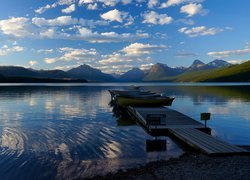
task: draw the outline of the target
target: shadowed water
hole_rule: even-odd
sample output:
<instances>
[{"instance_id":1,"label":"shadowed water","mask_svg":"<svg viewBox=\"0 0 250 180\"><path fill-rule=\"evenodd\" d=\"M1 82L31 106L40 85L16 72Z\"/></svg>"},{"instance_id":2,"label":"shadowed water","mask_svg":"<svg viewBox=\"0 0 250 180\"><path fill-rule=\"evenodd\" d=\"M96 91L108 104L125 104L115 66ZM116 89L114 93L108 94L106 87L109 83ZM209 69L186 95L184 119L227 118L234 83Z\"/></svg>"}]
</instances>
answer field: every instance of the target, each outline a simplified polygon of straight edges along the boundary
<instances>
[{"instance_id":1,"label":"shadowed water","mask_svg":"<svg viewBox=\"0 0 250 180\"><path fill-rule=\"evenodd\" d=\"M166 150L149 152L147 146L147 142L156 139L149 135L139 126L132 120L126 119L118 119L113 116L112 109L109 105L110 97L107 89L125 89L119 85L110 87L104 85L92 86L0 86L0 177L4 179L32 179L35 177L38 179L72 179L82 177L87 177L98 174L102 174L122 168L133 167L151 161L176 157L184 152L168 137L159 137L157 138L166 141ZM150 84L142 88L176 97L172 107L198 120L201 112L212 112L212 120L208 123L213 129L213 135L233 144L244 145L250 145L250 93L250 86L205 86L154 86Z\"/></svg>"}]
</instances>

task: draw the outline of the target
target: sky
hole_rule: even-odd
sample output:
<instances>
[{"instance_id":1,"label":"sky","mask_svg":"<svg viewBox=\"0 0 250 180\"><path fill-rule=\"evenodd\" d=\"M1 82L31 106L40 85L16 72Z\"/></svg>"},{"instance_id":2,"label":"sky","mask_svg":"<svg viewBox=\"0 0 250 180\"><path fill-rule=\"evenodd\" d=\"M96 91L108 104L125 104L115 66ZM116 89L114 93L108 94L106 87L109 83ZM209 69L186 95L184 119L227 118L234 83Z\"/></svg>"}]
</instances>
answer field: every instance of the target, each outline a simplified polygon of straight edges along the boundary
<instances>
[{"instance_id":1,"label":"sky","mask_svg":"<svg viewBox=\"0 0 250 180\"><path fill-rule=\"evenodd\" d=\"M250 59L250 0L244 0L121 0L7 0L0 0L0 65L9 65L22 66L37 69L56 69L67 70L82 64L87 64L108 73L122 73L137 66L142 69L147 69L156 63L163 63L171 67L184 66L190 66L194 60L198 59L206 63L216 59L222 59L234 63L240 63Z\"/></svg>"}]
</instances>

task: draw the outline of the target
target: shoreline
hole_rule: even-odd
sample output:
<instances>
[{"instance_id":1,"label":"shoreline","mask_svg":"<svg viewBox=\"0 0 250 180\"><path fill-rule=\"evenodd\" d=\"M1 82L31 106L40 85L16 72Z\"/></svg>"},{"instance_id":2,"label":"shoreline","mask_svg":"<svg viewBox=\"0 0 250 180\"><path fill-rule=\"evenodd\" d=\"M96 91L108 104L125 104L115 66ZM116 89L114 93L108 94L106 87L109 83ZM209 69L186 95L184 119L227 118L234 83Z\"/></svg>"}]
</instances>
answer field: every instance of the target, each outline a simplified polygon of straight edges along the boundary
<instances>
[{"instance_id":1,"label":"shoreline","mask_svg":"<svg viewBox=\"0 0 250 180\"><path fill-rule=\"evenodd\" d=\"M95 176L88 179L120 179L118 180L127 179L191 179L240 179L249 179L250 175L250 155L240 155L220 156L212 157L201 154L186 153L178 158L173 158L166 160L151 162L145 165L139 167L126 169L127 170L119 170L114 173L109 173L103 176Z\"/></svg>"}]
</instances>

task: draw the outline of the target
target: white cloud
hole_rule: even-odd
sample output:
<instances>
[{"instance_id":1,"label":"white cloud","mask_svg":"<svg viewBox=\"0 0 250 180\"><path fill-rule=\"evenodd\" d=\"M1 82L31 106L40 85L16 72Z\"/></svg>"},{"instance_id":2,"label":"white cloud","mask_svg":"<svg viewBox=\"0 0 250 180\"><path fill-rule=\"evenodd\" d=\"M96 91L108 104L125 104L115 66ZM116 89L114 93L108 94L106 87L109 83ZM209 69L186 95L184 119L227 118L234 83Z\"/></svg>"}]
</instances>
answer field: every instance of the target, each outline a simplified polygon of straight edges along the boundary
<instances>
[{"instance_id":1,"label":"white cloud","mask_svg":"<svg viewBox=\"0 0 250 180\"><path fill-rule=\"evenodd\" d=\"M224 58L235 55L239 55L250 54L250 48L243 48L245 49L233 50L220 51L212 52L208 52L208 55L216 58Z\"/></svg>"},{"instance_id":2,"label":"white cloud","mask_svg":"<svg viewBox=\"0 0 250 180\"><path fill-rule=\"evenodd\" d=\"M46 54L53 53L53 49L40 49L36 51L38 52L36 53L41 53Z\"/></svg>"},{"instance_id":3,"label":"white cloud","mask_svg":"<svg viewBox=\"0 0 250 180\"><path fill-rule=\"evenodd\" d=\"M70 16L61 16L54 19L50 19L40 18L36 17L31 19L19 17L15 18L13 17L9 19L4 20L0 20L0 33L9 36L13 36L16 38L25 38L47 39L45 38L52 39L58 39L71 40L86 41L94 43L111 42L132 41L143 38L147 38L150 36L146 33L137 33L133 34L129 33L121 33L121 34L114 32L107 31L105 32L94 32L90 29L98 25L108 25L108 21L101 20L97 21L82 19L73 18ZM129 25L133 23L133 19L130 18L130 16L127 16L126 22L123 26Z\"/></svg>"},{"instance_id":4,"label":"white cloud","mask_svg":"<svg viewBox=\"0 0 250 180\"><path fill-rule=\"evenodd\" d=\"M0 32L1 32L6 35L10 35L15 37L20 38L27 36L31 36L32 35L30 31L30 26L29 19L24 17L11 17L10 19L2 20L0 20Z\"/></svg>"},{"instance_id":5,"label":"white cloud","mask_svg":"<svg viewBox=\"0 0 250 180\"><path fill-rule=\"evenodd\" d=\"M139 56L147 54L151 54L155 51L161 51L167 48L165 45L155 45L147 44L137 43L133 43L126 47L121 50L122 53L123 51L126 55L133 56Z\"/></svg>"},{"instance_id":6,"label":"white cloud","mask_svg":"<svg viewBox=\"0 0 250 180\"><path fill-rule=\"evenodd\" d=\"M110 64L125 63L133 62L133 58L129 57L126 57L121 54L121 53L115 52L109 55L104 55L102 56L102 60L99 61L99 63L105 65Z\"/></svg>"},{"instance_id":7,"label":"white cloud","mask_svg":"<svg viewBox=\"0 0 250 180\"><path fill-rule=\"evenodd\" d=\"M126 5L132 3L132 0L121 0L124 5Z\"/></svg>"},{"instance_id":8,"label":"white cloud","mask_svg":"<svg viewBox=\"0 0 250 180\"><path fill-rule=\"evenodd\" d=\"M122 23L123 22L123 18L128 15L127 14L126 12L122 12L116 9L112 10L111 10L105 13L100 15L101 17L102 18L106 20L115 21Z\"/></svg>"},{"instance_id":9,"label":"white cloud","mask_svg":"<svg viewBox=\"0 0 250 180\"><path fill-rule=\"evenodd\" d=\"M78 1L79 0L58 0L57 3L59 5L70 5Z\"/></svg>"},{"instance_id":10,"label":"white cloud","mask_svg":"<svg viewBox=\"0 0 250 180\"><path fill-rule=\"evenodd\" d=\"M98 1L103 3L104 5L109 6L114 6L119 2L116 0L98 0Z\"/></svg>"},{"instance_id":11,"label":"white cloud","mask_svg":"<svg viewBox=\"0 0 250 180\"><path fill-rule=\"evenodd\" d=\"M204 36L209 35L214 35L219 33L223 31L223 29L219 28L209 28L205 26L200 26L196 27L189 28L185 27L181 28L178 30L180 33L183 33L189 36L190 37Z\"/></svg>"},{"instance_id":12,"label":"white cloud","mask_svg":"<svg viewBox=\"0 0 250 180\"><path fill-rule=\"evenodd\" d=\"M64 9L62 9L62 13L64 13L68 14L74 12L76 8L75 5L76 4L73 4L68 7Z\"/></svg>"},{"instance_id":13,"label":"white cloud","mask_svg":"<svg viewBox=\"0 0 250 180\"><path fill-rule=\"evenodd\" d=\"M158 5L159 1L157 0L149 0L147 6L148 4L148 8L152 8Z\"/></svg>"},{"instance_id":14,"label":"white cloud","mask_svg":"<svg viewBox=\"0 0 250 180\"><path fill-rule=\"evenodd\" d=\"M165 8L178 5L185 3L195 3L196 2L197 3L205 1L203 0L168 0L164 3L162 3L160 7L163 8Z\"/></svg>"},{"instance_id":15,"label":"white cloud","mask_svg":"<svg viewBox=\"0 0 250 180\"><path fill-rule=\"evenodd\" d=\"M70 6L71 5L74 3L75 3L79 0L58 0L58 1L50 5L51 4L48 4L35 10L34 9L35 13L40 14L41 14L50 9L56 8L57 6L66 5Z\"/></svg>"},{"instance_id":16,"label":"white cloud","mask_svg":"<svg viewBox=\"0 0 250 180\"><path fill-rule=\"evenodd\" d=\"M48 28L50 29L42 30L39 35L41 38L57 39L60 39L59 35L56 30L55 28Z\"/></svg>"},{"instance_id":17,"label":"white cloud","mask_svg":"<svg viewBox=\"0 0 250 180\"><path fill-rule=\"evenodd\" d=\"M102 70L106 71L104 72L121 73L129 70L133 67L140 67L146 69L151 65L152 58L146 56L155 52L163 50L167 48L166 46L162 45L154 45L138 43L134 43L125 47L121 50L108 55L102 55L100 60L97 62L100 64L99 67L103 67Z\"/></svg>"},{"instance_id":18,"label":"white cloud","mask_svg":"<svg viewBox=\"0 0 250 180\"><path fill-rule=\"evenodd\" d=\"M147 63L149 64L142 64L140 65L140 69L145 70L149 69L155 64L151 63Z\"/></svg>"},{"instance_id":19,"label":"white cloud","mask_svg":"<svg viewBox=\"0 0 250 180\"><path fill-rule=\"evenodd\" d=\"M97 0L79 0L79 5L89 4L92 3L93 3Z\"/></svg>"},{"instance_id":20,"label":"white cloud","mask_svg":"<svg viewBox=\"0 0 250 180\"><path fill-rule=\"evenodd\" d=\"M166 14L159 14L154 11L151 11L143 14L143 19L144 17L143 23L158 24L162 25L171 23L173 20L174 19Z\"/></svg>"},{"instance_id":21,"label":"white cloud","mask_svg":"<svg viewBox=\"0 0 250 180\"><path fill-rule=\"evenodd\" d=\"M112 21L116 21L120 23L124 22L125 21L127 22L123 25L125 26L128 26L133 24L134 20L134 18L126 12L120 11L116 9L112 10L111 10L105 13L100 15L104 20Z\"/></svg>"},{"instance_id":22,"label":"white cloud","mask_svg":"<svg viewBox=\"0 0 250 180\"><path fill-rule=\"evenodd\" d=\"M106 73L112 74L113 73L117 74L121 74L125 72L126 72L134 67L133 65L129 64L123 64L119 65L110 65L104 66L106 65L98 66L96 67Z\"/></svg>"},{"instance_id":23,"label":"white cloud","mask_svg":"<svg viewBox=\"0 0 250 180\"><path fill-rule=\"evenodd\" d=\"M35 10L35 13L40 14L41 14L48 10L49 9L55 8L57 5L58 4L54 3L51 5L48 4Z\"/></svg>"},{"instance_id":24,"label":"white cloud","mask_svg":"<svg viewBox=\"0 0 250 180\"><path fill-rule=\"evenodd\" d=\"M191 3L186 5L185 5L181 7L180 12L182 13L186 13L188 17L191 17L197 14L203 15L207 14L208 11L203 9L202 5L200 4Z\"/></svg>"},{"instance_id":25,"label":"white cloud","mask_svg":"<svg viewBox=\"0 0 250 180\"><path fill-rule=\"evenodd\" d=\"M98 53L97 52L95 49L87 49L81 48L83 49L77 49L69 47L63 47L65 48L60 48L59 51L62 55L62 56L51 58L46 58L44 59L45 63L50 64L60 61L68 62L71 61L91 62L94 59L96 59Z\"/></svg>"},{"instance_id":26,"label":"white cloud","mask_svg":"<svg viewBox=\"0 0 250 180\"><path fill-rule=\"evenodd\" d=\"M36 65L37 64L39 63L36 61L31 61L33 60L29 61L29 65L32 66Z\"/></svg>"},{"instance_id":27,"label":"white cloud","mask_svg":"<svg viewBox=\"0 0 250 180\"><path fill-rule=\"evenodd\" d=\"M228 63L233 64L241 64L250 60L242 60L236 59L238 60L231 60L227 61Z\"/></svg>"},{"instance_id":28,"label":"white cloud","mask_svg":"<svg viewBox=\"0 0 250 180\"><path fill-rule=\"evenodd\" d=\"M88 10L97 10L98 8L98 7L97 3L92 3L94 4L88 4L87 7Z\"/></svg>"},{"instance_id":29,"label":"white cloud","mask_svg":"<svg viewBox=\"0 0 250 180\"><path fill-rule=\"evenodd\" d=\"M5 56L12 53L20 52L24 51L24 47L19 46L15 45L11 47L10 47L7 45L3 45L0 49L0 56Z\"/></svg>"},{"instance_id":30,"label":"white cloud","mask_svg":"<svg viewBox=\"0 0 250 180\"><path fill-rule=\"evenodd\" d=\"M64 26L68 25L77 24L79 23L79 20L77 18L73 18L70 16L61 16L59 17L58 17L54 19L50 19L40 18L36 17L32 18L32 23L36 25L41 27L42 26Z\"/></svg>"},{"instance_id":31,"label":"white cloud","mask_svg":"<svg viewBox=\"0 0 250 180\"><path fill-rule=\"evenodd\" d=\"M102 20L93 21L95 20L88 20L80 18L81 19L75 18L70 17L72 16L61 16L53 19L37 18L39 17L32 18L32 23L36 25L37 26L41 27L52 26L61 26L76 25L80 25L90 27L94 27L98 25L101 26L110 24L106 21Z\"/></svg>"}]
</instances>

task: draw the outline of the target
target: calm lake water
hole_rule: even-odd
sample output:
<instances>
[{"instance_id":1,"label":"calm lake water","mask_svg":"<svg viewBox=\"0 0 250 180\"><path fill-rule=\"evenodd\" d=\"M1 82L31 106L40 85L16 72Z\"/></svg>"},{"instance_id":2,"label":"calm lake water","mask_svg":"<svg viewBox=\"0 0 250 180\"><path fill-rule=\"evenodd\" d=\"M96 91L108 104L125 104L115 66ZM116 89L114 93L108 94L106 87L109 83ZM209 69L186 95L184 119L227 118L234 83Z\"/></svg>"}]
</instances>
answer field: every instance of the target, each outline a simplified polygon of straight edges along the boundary
<instances>
[{"instance_id":1,"label":"calm lake water","mask_svg":"<svg viewBox=\"0 0 250 180\"><path fill-rule=\"evenodd\" d=\"M44 179L71 179L105 173L122 168L134 167L152 161L177 157L182 154L183 150L168 137L156 137L166 143L166 150L156 151L148 146L148 142L153 142L156 138L149 135L135 122L126 118L119 119L115 117L109 104L110 100L108 89L126 89L128 84L108 84L60 85L52 86L48 84L40 85L0 85L0 175L1 179ZM190 116L199 121L200 112L212 112L212 117L208 124L214 136L236 145L250 145L250 84L239 85L233 84L163 84L140 84L145 90L149 90L175 97L172 108Z\"/></svg>"}]
</instances>

